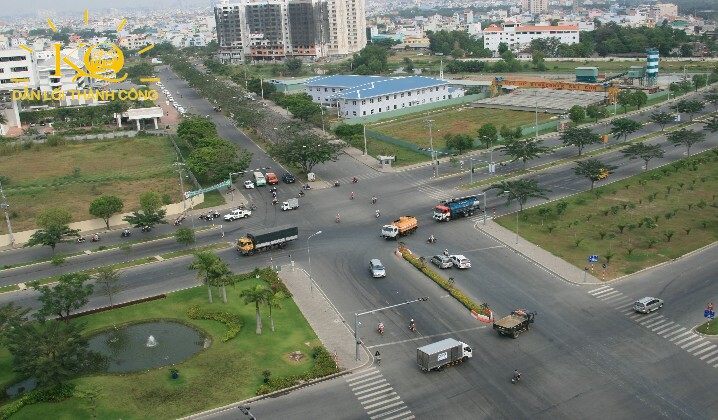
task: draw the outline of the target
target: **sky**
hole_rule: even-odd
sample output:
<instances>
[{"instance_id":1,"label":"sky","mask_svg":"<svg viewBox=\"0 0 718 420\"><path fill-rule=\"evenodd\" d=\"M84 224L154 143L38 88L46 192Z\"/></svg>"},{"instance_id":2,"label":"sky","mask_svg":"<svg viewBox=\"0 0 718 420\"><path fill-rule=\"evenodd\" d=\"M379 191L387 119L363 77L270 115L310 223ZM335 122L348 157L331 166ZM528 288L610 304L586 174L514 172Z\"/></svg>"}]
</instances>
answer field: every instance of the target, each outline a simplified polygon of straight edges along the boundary
<instances>
[{"instance_id":1,"label":"sky","mask_svg":"<svg viewBox=\"0 0 718 420\"><path fill-rule=\"evenodd\" d=\"M151 4L151 7L155 9L172 8L181 8L201 6L209 6L214 2L210 0L99 0L24 0L20 1L2 0L3 5L0 8L0 15L8 16L29 14L35 15L37 10L47 10L75 12L81 12L87 9L91 11L109 8L129 8L146 7Z\"/></svg>"}]
</instances>

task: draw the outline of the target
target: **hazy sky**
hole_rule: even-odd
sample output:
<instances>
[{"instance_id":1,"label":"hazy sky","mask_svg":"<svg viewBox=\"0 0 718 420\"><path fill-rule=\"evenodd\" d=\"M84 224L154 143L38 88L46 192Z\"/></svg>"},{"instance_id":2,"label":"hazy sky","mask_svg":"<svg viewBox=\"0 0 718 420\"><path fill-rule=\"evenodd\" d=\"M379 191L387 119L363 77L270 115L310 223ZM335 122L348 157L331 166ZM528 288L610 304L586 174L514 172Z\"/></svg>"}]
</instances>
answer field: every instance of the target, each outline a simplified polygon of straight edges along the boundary
<instances>
[{"instance_id":1,"label":"hazy sky","mask_svg":"<svg viewBox=\"0 0 718 420\"><path fill-rule=\"evenodd\" d=\"M209 6L214 2L211 0L104 0L24 0L20 1L2 0L2 5L0 8L0 15L8 16L12 15L35 14L38 9L61 11L73 11L80 12L86 9L90 11L115 7L119 9L126 8L147 7L158 8L182 8L198 6Z\"/></svg>"}]
</instances>

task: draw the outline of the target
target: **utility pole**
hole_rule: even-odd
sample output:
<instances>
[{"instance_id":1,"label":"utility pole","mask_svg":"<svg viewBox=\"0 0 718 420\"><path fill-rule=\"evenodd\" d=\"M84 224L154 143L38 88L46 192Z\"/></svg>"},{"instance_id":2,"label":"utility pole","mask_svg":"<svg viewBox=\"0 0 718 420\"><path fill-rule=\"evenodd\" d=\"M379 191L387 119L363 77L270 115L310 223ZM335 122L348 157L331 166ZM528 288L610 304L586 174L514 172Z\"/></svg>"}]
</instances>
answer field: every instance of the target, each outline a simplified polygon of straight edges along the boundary
<instances>
[{"instance_id":1,"label":"utility pole","mask_svg":"<svg viewBox=\"0 0 718 420\"><path fill-rule=\"evenodd\" d=\"M429 126L430 142L430 148L432 167L434 167L434 177L438 176L438 165L436 165L433 144L433 140L432 125L435 120L431 119L426 120Z\"/></svg>"},{"instance_id":2,"label":"utility pole","mask_svg":"<svg viewBox=\"0 0 718 420\"><path fill-rule=\"evenodd\" d=\"M183 181L183 173L185 164L180 162L175 162L174 165L178 167L177 171L179 175L182 195L182 199L184 212L183 213L185 216L190 218L193 232L195 231L194 221L193 217L187 215L187 208L186 199Z\"/></svg>"},{"instance_id":3,"label":"utility pole","mask_svg":"<svg viewBox=\"0 0 718 420\"><path fill-rule=\"evenodd\" d=\"M363 129L364 147L364 151L363 155L366 156L367 154L367 143L366 130L366 126L367 125L363 124Z\"/></svg>"},{"instance_id":4,"label":"utility pole","mask_svg":"<svg viewBox=\"0 0 718 420\"><path fill-rule=\"evenodd\" d=\"M15 241L12 230L10 218L9 213L9 204L7 203L7 199L3 192L1 182L0 183L0 198L3 200L0 202L0 206L4 211L9 234L10 242L11 246L14 246Z\"/></svg>"}]
</instances>

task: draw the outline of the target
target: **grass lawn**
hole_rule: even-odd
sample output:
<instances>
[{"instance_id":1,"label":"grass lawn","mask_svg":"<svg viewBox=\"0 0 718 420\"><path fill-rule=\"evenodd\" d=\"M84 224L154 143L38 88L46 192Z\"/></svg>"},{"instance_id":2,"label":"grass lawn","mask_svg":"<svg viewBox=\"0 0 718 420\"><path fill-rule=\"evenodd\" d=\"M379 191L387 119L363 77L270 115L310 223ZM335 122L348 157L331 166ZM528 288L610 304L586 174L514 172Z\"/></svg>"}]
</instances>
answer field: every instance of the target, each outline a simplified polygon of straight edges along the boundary
<instances>
[{"instance_id":1,"label":"grass lawn","mask_svg":"<svg viewBox=\"0 0 718 420\"><path fill-rule=\"evenodd\" d=\"M620 181L560 200L568 204L564 212L559 215L556 202L524 210L519 219L519 231L523 237L582 269L589 255L600 255L593 274L600 279L603 275L601 264L607 263L605 279L613 279L678 257L718 240L718 220L716 213L718 202L718 151L714 150ZM513 214L498 218L496 222L511 230L515 229L516 218ZM550 209L550 214L542 217L539 212L541 208Z\"/></svg>"},{"instance_id":2,"label":"grass lawn","mask_svg":"<svg viewBox=\"0 0 718 420\"><path fill-rule=\"evenodd\" d=\"M492 123L499 129L503 124L511 128L518 126L533 125L535 116L533 112L526 112L483 108L462 107L442 112L433 113L429 116L423 115L416 115L394 122L372 125L369 129L391 137L411 143L427 149L430 145L429 130L425 120L429 118L435 120L432 126L434 145L437 150L445 147L444 135L448 133L455 134L468 134L475 137L479 128L486 123ZM539 124L549 120L550 114L539 113Z\"/></svg>"},{"instance_id":3,"label":"grass lawn","mask_svg":"<svg viewBox=\"0 0 718 420\"><path fill-rule=\"evenodd\" d=\"M102 195L115 195L123 200L125 212L139 207L139 195L146 191L156 191L163 195L167 194L173 202L179 200L181 193L172 164L176 157L169 139L152 136L130 139L119 139L100 141L72 142L65 145L53 146L34 144L27 148L16 149L7 145L0 146L0 155L3 162L1 170L3 174L11 175L11 181L2 185L11 207L13 231L21 231L35 228L35 218L40 211L49 207L64 207L71 211L74 222L92 218L88 212L90 202ZM8 233L4 222L0 228L0 234Z\"/></svg>"},{"instance_id":4,"label":"grass lawn","mask_svg":"<svg viewBox=\"0 0 718 420\"><path fill-rule=\"evenodd\" d=\"M714 320L711 320L696 328L696 330L700 333L708 335L718 335L718 321Z\"/></svg>"},{"instance_id":5,"label":"grass lawn","mask_svg":"<svg viewBox=\"0 0 718 420\"><path fill-rule=\"evenodd\" d=\"M228 289L228 304L222 304L218 293L214 293L215 303L209 305L206 287L197 287L171 294L165 299L140 304L79 318L74 322L87 322L87 331L101 331L114 325L154 319L174 319L190 324L211 336L212 345L177 366L181 378L172 381L167 368L131 373L88 376L74 380L79 390L99 385L102 389L97 411L97 418L174 418L254 396L263 379L262 372L269 369L273 377L303 373L313 366L312 347L320 342L293 301L287 298L280 309L273 310L276 332L270 330L267 307L262 307L263 331L260 336L255 333L255 305L245 305L238 297L239 292L260 282L252 278ZM90 418L92 413L85 402L77 397L58 403L41 403L25 407L12 417L19 419L35 419L42 418L65 419ZM245 325L236 337L226 342L219 340L226 331L225 325L215 321L189 319L185 313L192 303L211 311L228 311L242 316ZM9 375L9 355L3 350L0 354L0 362L2 385L7 386L17 379ZM292 362L287 355L294 351L301 351L306 357L299 362Z\"/></svg>"}]
</instances>

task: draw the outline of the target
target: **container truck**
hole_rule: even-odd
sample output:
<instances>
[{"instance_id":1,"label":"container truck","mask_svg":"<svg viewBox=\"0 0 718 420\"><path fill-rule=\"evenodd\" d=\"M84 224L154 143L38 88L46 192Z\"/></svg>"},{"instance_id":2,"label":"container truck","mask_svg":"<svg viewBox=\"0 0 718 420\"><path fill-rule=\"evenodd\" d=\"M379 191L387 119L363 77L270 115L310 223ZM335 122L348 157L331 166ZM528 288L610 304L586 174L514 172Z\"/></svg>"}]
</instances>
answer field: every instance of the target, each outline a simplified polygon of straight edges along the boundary
<instances>
[{"instance_id":1,"label":"container truck","mask_svg":"<svg viewBox=\"0 0 718 420\"><path fill-rule=\"evenodd\" d=\"M465 196L441 201L434 209L433 219L440 221L450 221L450 220L462 217L472 216L475 211L480 210L479 196Z\"/></svg>"},{"instance_id":2,"label":"container truck","mask_svg":"<svg viewBox=\"0 0 718 420\"><path fill-rule=\"evenodd\" d=\"M414 233L418 226L418 220L412 216L402 216L397 220L393 221L391 224L382 226L381 236L387 239L395 239L400 236L408 235Z\"/></svg>"},{"instance_id":3,"label":"container truck","mask_svg":"<svg viewBox=\"0 0 718 420\"><path fill-rule=\"evenodd\" d=\"M440 370L445 367L460 363L467 360L473 356L471 346L457 340L448 337L447 339L424 346L417 349L417 363L423 371Z\"/></svg>"},{"instance_id":4,"label":"container truck","mask_svg":"<svg viewBox=\"0 0 718 420\"><path fill-rule=\"evenodd\" d=\"M511 312L511 314L497 321L494 321L493 328L495 330L501 335L508 335L515 339L519 336L519 334L530 329L530 324L534 323L536 313L523 309L518 309Z\"/></svg>"},{"instance_id":5,"label":"container truck","mask_svg":"<svg viewBox=\"0 0 718 420\"><path fill-rule=\"evenodd\" d=\"M291 198L286 201L283 202L281 208L283 211L297 209L299 206L299 200L296 198Z\"/></svg>"},{"instance_id":6,"label":"container truck","mask_svg":"<svg viewBox=\"0 0 718 420\"><path fill-rule=\"evenodd\" d=\"M298 239L298 228L294 226L285 225L261 230L249 234L237 240L236 248L242 255L252 255L256 252L264 251L273 248L285 248L289 242Z\"/></svg>"}]
</instances>

